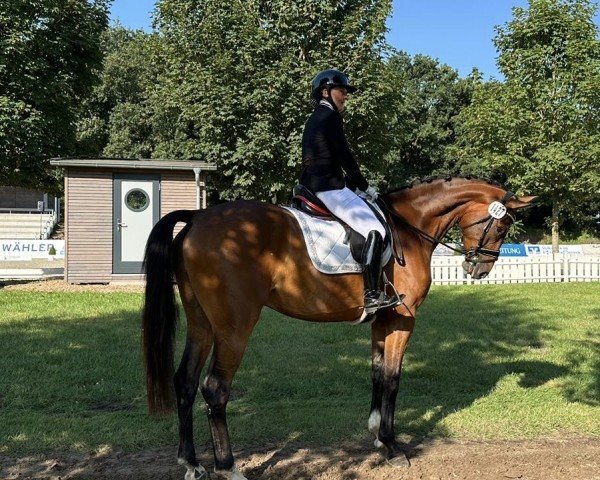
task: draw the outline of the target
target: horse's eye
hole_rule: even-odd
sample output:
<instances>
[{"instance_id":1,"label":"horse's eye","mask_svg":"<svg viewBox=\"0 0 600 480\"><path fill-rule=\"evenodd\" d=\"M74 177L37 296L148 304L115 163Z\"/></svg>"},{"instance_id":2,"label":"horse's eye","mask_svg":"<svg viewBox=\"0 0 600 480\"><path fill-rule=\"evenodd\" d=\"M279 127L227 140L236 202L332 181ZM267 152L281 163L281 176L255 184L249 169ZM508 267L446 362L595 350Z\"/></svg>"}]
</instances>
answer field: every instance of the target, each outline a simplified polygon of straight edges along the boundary
<instances>
[{"instance_id":1,"label":"horse's eye","mask_svg":"<svg viewBox=\"0 0 600 480\"><path fill-rule=\"evenodd\" d=\"M503 235L509 230L505 227L497 227L496 229L498 234L501 235Z\"/></svg>"}]
</instances>

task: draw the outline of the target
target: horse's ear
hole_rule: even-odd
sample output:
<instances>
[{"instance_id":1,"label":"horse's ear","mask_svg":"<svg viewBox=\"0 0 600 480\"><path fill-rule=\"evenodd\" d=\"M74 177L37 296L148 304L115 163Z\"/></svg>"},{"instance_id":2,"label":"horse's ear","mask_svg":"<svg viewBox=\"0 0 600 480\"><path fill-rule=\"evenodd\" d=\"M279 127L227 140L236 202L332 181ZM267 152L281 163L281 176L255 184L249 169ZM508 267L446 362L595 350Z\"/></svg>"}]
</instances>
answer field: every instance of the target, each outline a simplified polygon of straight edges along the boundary
<instances>
[{"instance_id":1,"label":"horse's ear","mask_svg":"<svg viewBox=\"0 0 600 480\"><path fill-rule=\"evenodd\" d=\"M524 196L522 197L513 197L508 200L506 204L506 207L513 210L517 210L529 207L533 205L538 197L536 196Z\"/></svg>"}]
</instances>

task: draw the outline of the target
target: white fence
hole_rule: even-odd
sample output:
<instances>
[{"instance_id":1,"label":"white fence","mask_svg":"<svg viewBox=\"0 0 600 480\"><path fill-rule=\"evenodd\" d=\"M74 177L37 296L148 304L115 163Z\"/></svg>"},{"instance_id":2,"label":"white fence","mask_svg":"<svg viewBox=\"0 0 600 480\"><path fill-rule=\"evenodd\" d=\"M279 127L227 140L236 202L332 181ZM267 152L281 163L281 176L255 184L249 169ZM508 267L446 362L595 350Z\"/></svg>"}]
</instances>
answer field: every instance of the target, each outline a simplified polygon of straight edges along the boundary
<instances>
[{"instance_id":1,"label":"white fence","mask_svg":"<svg viewBox=\"0 0 600 480\"><path fill-rule=\"evenodd\" d=\"M500 257L487 278L480 280L474 280L464 273L462 266L463 256L433 256L432 261L432 270L433 284L441 285L464 284L530 283L547 282L553 282L600 281L600 256L593 256L559 254L555 256L515 257Z\"/></svg>"}]
</instances>

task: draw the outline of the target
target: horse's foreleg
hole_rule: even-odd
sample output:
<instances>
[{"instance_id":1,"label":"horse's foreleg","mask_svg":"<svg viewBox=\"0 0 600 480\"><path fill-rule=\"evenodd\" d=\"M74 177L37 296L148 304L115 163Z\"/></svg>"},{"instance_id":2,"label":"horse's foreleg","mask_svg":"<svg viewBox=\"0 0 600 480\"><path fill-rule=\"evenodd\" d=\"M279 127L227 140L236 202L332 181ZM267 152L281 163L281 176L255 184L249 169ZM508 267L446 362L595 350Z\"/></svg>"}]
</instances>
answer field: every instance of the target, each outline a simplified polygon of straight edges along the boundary
<instances>
[{"instance_id":1,"label":"horse's foreleg","mask_svg":"<svg viewBox=\"0 0 600 480\"><path fill-rule=\"evenodd\" d=\"M179 423L179 439L178 462L188 468L184 480L193 480L207 476L204 468L197 462L193 440L193 413L192 409L198 389L200 374L213 343L213 337L211 327L204 313L196 300L188 284L179 281L179 288L188 323L188 329L185 348L179 367L175 375L174 380L178 411Z\"/></svg>"},{"instance_id":2,"label":"horse's foreleg","mask_svg":"<svg viewBox=\"0 0 600 480\"><path fill-rule=\"evenodd\" d=\"M382 371L381 419L377 439L386 447L388 452L387 457L389 462L397 466L408 466L409 463L402 448L395 438L394 425L395 404L398 391L400 374L404 353L409 339L414 327L414 317L400 315L392 310L385 314L386 331Z\"/></svg>"},{"instance_id":3,"label":"horse's foreleg","mask_svg":"<svg viewBox=\"0 0 600 480\"><path fill-rule=\"evenodd\" d=\"M372 396L370 414L368 421L368 430L375 435L375 446L379 448L383 445L377 438L378 433L381 421L381 409L383 389L383 371L384 347L386 332L385 323L377 320L372 325L372 371L371 375L372 383Z\"/></svg>"}]
</instances>

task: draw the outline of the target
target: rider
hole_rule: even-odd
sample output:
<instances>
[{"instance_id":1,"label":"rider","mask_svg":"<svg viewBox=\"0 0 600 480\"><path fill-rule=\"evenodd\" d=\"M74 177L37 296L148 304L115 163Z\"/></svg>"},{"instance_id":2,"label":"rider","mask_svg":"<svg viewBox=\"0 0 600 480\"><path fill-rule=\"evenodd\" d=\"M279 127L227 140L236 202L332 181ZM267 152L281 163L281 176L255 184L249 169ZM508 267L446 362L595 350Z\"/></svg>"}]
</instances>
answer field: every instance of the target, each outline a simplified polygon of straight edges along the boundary
<instances>
[{"instance_id":1,"label":"rider","mask_svg":"<svg viewBox=\"0 0 600 480\"><path fill-rule=\"evenodd\" d=\"M369 186L349 148L343 128L342 114L349 94L355 92L356 88L350 84L346 75L338 70L326 70L317 74L312 83L312 100L316 108L305 124L302 142L303 169L299 179L300 183L312 190L331 212L366 239L362 254L363 272L365 289L364 300L366 313L372 313L381 308L388 308L398 304L398 298L392 298L379 289L382 269L381 258L386 231L373 212L359 196L348 187L357 188L360 194L375 200L378 194L374 187Z\"/></svg>"}]
</instances>

